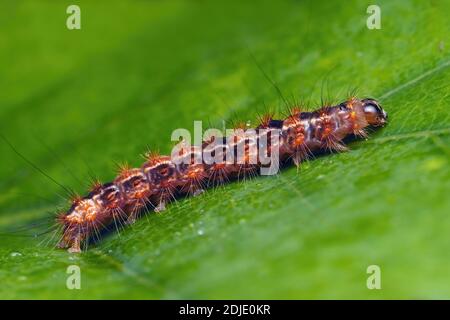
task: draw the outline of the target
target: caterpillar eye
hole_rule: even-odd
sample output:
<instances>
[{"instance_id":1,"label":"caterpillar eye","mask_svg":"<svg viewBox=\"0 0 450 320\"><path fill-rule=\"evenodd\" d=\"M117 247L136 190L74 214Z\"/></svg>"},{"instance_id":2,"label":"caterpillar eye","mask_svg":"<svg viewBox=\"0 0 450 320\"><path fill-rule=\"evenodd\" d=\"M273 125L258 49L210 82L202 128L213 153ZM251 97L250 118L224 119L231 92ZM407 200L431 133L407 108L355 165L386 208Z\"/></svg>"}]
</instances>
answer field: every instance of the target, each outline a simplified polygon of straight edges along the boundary
<instances>
[{"instance_id":1,"label":"caterpillar eye","mask_svg":"<svg viewBox=\"0 0 450 320\"><path fill-rule=\"evenodd\" d=\"M363 101L362 99L364 113L367 121L370 125L375 126L383 126L387 121L387 114L386 112L375 99L364 99Z\"/></svg>"},{"instance_id":2,"label":"caterpillar eye","mask_svg":"<svg viewBox=\"0 0 450 320\"><path fill-rule=\"evenodd\" d=\"M378 112L378 110L375 105L369 104L364 107L364 112L368 114L377 114Z\"/></svg>"}]
</instances>

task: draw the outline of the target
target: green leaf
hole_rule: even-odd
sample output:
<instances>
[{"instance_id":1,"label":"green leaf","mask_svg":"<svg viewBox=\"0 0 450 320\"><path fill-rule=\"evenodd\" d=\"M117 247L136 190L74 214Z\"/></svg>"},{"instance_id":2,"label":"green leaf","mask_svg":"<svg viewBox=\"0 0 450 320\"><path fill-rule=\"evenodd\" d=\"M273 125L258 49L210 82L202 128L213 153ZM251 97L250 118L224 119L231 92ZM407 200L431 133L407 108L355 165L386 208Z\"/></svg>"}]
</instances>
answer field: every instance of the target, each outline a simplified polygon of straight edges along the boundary
<instances>
[{"instance_id":1,"label":"green leaf","mask_svg":"<svg viewBox=\"0 0 450 320\"><path fill-rule=\"evenodd\" d=\"M378 97L389 114L390 124L366 141L352 142L349 152L319 157L296 168L286 168L278 176L262 177L216 189L195 198L178 201L161 214L148 214L131 227L110 235L84 253L74 255L47 245L37 245L48 237L30 238L20 236L32 232L34 223L45 222L51 212L66 205L61 189L27 165L5 143L0 143L0 229L20 231L0 236L0 298L67 299L112 298L362 298L450 298L450 245L449 94L450 69L449 2L399 1L377 1L382 13L380 31L366 28L367 1L329 2L206 2L80 1L82 30L66 30L65 3L14 1L0 3L0 106L1 132L30 160L63 184L85 194L91 171L103 181L113 180L116 162L129 161L134 167L141 164L140 154L148 148L166 153L171 149L170 134L176 128L192 129L194 119L221 125L221 120L252 119L269 108L282 111L284 102L256 65L260 65L289 100L306 100L317 106L322 96L344 101L355 87L359 96ZM81 271L81 290L66 289L67 266L78 265ZM367 290L367 266L380 266L382 290Z\"/></svg>"}]
</instances>

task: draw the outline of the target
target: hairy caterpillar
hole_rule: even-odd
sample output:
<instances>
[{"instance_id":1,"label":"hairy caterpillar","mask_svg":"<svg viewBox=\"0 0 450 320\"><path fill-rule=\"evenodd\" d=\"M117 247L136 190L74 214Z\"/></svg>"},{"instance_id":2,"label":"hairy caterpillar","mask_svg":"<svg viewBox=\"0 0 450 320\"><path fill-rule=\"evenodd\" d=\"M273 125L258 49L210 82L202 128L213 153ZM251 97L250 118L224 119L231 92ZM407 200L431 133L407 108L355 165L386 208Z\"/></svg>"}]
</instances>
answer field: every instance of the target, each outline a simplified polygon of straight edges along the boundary
<instances>
[{"instance_id":1,"label":"hairy caterpillar","mask_svg":"<svg viewBox=\"0 0 450 320\"><path fill-rule=\"evenodd\" d=\"M269 116L262 117L259 127L255 128L256 135L251 138L238 133L227 139L211 139L204 141L201 146L180 147L174 156L163 156L153 153L147 154L147 161L139 168L122 167L118 175L112 182L104 184L96 183L85 197L75 197L69 210L58 215L57 222L62 225L62 237L58 244L59 248L68 248L68 252L80 252L82 244L86 244L91 236L95 235L110 225L133 223L138 216L147 208L152 208L157 212L162 211L167 203L179 196L195 195L209 186L255 174L255 171L263 166L258 153L262 136L276 138L277 144L269 143L265 145L267 153L272 153L277 147L279 164L284 164L292 161L297 165L315 153L323 151L343 151L347 149L342 140L348 136L367 137L366 128L383 126L387 121L387 114L376 100L352 98L338 105L325 107L312 112L303 112L295 109L291 110L289 116L282 120L276 120ZM208 163L202 159L201 155L205 150L224 161L213 163ZM225 157L228 151L236 149L243 146L244 153L234 153L231 159ZM249 161L250 158L256 158L256 162Z\"/></svg>"}]
</instances>

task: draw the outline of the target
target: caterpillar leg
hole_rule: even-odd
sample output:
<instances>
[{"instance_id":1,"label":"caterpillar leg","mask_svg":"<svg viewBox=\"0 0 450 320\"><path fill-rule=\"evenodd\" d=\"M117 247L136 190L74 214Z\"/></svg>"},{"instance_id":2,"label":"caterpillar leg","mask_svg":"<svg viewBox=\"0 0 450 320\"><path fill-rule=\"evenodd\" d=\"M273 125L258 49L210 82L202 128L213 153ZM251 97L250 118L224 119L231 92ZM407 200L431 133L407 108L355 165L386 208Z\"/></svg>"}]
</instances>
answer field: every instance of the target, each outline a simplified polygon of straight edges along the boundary
<instances>
[{"instance_id":1,"label":"caterpillar leg","mask_svg":"<svg viewBox=\"0 0 450 320\"><path fill-rule=\"evenodd\" d=\"M135 223L136 221L136 216L134 215L130 215L126 221L125 220L125 225L130 225Z\"/></svg>"},{"instance_id":2,"label":"caterpillar leg","mask_svg":"<svg viewBox=\"0 0 450 320\"><path fill-rule=\"evenodd\" d=\"M67 252L72 253L77 253L81 252L81 244L82 236L75 226L75 228L71 227L73 228L68 228L63 231L63 235L57 245L58 248L64 249L68 248Z\"/></svg>"},{"instance_id":3,"label":"caterpillar leg","mask_svg":"<svg viewBox=\"0 0 450 320\"><path fill-rule=\"evenodd\" d=\"M192 195L194 197L198 196L204 193L206 191L203 189L198 189L194 191Z\"/></svg>"},{"instance_id":4,"label":"caterpillar leg","mask_svg":"<svg viewBox=\"0 0 450 320\"><path fill-rule=\"evenodd\" d=\"M140 203L136 203L131 206L131 209L128 210L130 213L125 221L126 226L127 225L130 225L135 223L138 217L138 215L140 211L144 206L144 205Z\"/></svg>"},{"instance_id":5,"label":"caterpillar leg","mask_svg":"<svg viewBox=\"0 0 450 320\"><path fill-rule=\"evenodd\" d=\"M154 212L157 213L159 213L165 210L166 208L166 202L163 200L161 200L158 205L154 208Z\"/></svg>"},{"instance_id":6,"label":"caterpillar leg","mask_svg":"<svg viewBox=\"0 0 450 320\"><path fill-rule=\"evenodd\" d=\"M81 251L80 245L81 243L81 236L79 235L77 235L73 240L70 247L69 247L67 251L70 253L80 253Z\"/></svg>"}]
</instances>

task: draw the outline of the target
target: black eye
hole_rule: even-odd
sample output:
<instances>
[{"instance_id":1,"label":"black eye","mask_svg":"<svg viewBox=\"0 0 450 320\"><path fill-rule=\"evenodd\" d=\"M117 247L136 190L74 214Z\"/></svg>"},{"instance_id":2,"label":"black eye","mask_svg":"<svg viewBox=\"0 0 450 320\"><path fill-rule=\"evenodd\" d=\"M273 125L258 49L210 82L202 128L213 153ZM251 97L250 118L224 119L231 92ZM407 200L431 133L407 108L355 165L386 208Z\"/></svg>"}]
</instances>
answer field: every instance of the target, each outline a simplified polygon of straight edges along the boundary
<instances>
[{"instance_id":1,"label":"black eye","mask_svg":"<svg viewBox=\"0 0 450 320\"><path fill-rule=\"evenodd\" d=\"M377 114L380 110L379 110L378 106L377 106L373 104L366 104L364 107L364 112L373 114Z\"/></svg>"},{"instance_id":2,"label":"black eye","mask_svg":"<svg viewBox=\"0 0 450 320\"><path fill-rule=\"evenodd\" d=\"M382 109L379 104L376 100L369 98L365 98L367 99L363 99L362 102L364 107L370 107L370 106L374 108L376 112L382 112Z\"/></svg>"},{"instance_id":3,"label":"black eye","mask_svg":"<svg viewBox=\"0 0 450 320\"><path fill-rule=\"evenodd\" d=\"M383 125L387 120L387 114L379 104L376 100L370 99L366 99L364 100L363 101L363 106L364 112L369 122L370 123L376 126Z\"/></svg>"}]
</instances>

